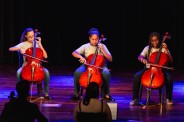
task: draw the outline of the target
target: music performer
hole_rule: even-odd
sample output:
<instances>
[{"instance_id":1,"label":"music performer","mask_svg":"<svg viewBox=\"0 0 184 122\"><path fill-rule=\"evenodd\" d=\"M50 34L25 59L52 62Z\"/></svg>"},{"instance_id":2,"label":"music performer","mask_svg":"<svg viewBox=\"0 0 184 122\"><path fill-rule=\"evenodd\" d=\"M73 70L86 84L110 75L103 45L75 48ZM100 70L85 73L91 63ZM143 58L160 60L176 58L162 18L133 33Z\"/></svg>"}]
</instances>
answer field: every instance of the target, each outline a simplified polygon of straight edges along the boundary
<instances>
[{"instance_id":1,"label":"music performer","mask_svg":"<svg viewBox=\"0 0 184 122\"><path fill-rule=\"evenodd\" d=\"M142 51L138 57L138 60L142 63L146 65L148 63L149 63L148 59L150 55L154 52L158 52L159 51L160 43L160 34L156 32L151 32L149 36L149 45L146 46ZM134 75L133 88L133 101L130 102L130 105L138 105L139 91L140 90L141 78L144 72L150 66L147 66L143 69L139 71ZM168 69L164 69L163 67L164 78L166 90L166 103L167 105L171 105L173 104L172 99L173 84L173 80ZM173 63L173 59L169 50L167 47L166 43L163 43L162 48L162 52L168 55L169 59L169 63ZM154 68L153 66L152 68Z\"/></svg>"},{"instance_id":2,"label":"music performer","mask_svg":"<svg viewBox=\"0 0 184 122\"><path fill-rule=\"evenodd\" d=\"M80 97L79 93L80 89L79 79L82 73L86 71L87 67L86 63L86 59L89 55L94 54L97 47L97 45L99 49L98 52L99 55L103 55L106 61L111 62L112 62L112 56L108 49L107 48L105 44L99 43L100 35L99 30L96 28L91 28L88 33L89 35L89 43L87 43L79 47L79 48L72 52L73 57L78 58L80 62L82 65L78 68L75 70L74 75L74 97L73 95L72 100L78 100ZM110 96L110 84L111 76L109 70L105 67L101 72L103 80L104 94L104 98L111 101L111 100L115 100Z\"/></svg>"},{"instance_id":3,"label":"music performer","mask_svg":"<svg viewBox=\"0 0 184 122\"><path fill-rule=\"evenodd\" d=\"M35 39L35 33L33 29L31 28L26 28L23 32L20 39L20 43L14 46L9 48L9 51L20 51L21 54L25 54L26 50L29 48L33 47L34 37ZM50 74L48 70L49 69L43 68L44 70L44 98L49 100L53 99L49 96L49 86L50 78ZM41 37L36 37L36 47L40 48L41 49L42 49L43 53L43 57L45 60L48 56L46 51L43 46L41 42ZM20 67L17 71L17 78L18 82L20 82L22 78L22 76L21 78L22 68L26 65L27 61L26 60L26 56L23 55L23 62L22 67ZM38 90L38 95L42 95L42 91Z\"/></svg>"}]
</instances>

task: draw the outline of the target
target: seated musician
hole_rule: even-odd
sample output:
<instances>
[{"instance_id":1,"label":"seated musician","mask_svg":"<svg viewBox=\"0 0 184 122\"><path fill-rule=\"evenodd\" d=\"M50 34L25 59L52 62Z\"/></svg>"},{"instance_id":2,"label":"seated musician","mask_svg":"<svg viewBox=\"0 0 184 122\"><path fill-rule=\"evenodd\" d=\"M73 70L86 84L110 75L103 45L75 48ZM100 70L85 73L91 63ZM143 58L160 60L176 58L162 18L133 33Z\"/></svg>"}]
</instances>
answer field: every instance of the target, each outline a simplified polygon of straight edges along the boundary
<instances>
[{"instance_id":1,"label":"seated musician","mask_svg":"<svg viewBox=\"0 0 184 122\"><path fill-rule=\"evenodd\" d=\"M160 34L156 32L151 32L149 36L149 45L146 46L143 50L138 57L138 59L141 63L146 64L147 64L150 56L153 52L157 52L159 51L160 43ZM130 102L130 105L138 105L139 93L141 81L141 78L146 69L150 67L145 67L145 68L139 71L134 75L133 88L133 101ZM164 78L166 90L166 103L167 105L171 105L173 104L172 99L173 84L173 80L168 69L164 69L163 67ZM166 43L163 43L162 48L162 52L168 55L169 63L172 63L173 61L173 59L170 52L167 47ZM154 68L153 66L152 68Z\"/></svg>"},{"instance_id":2,"label":"seated musician","mask_svg":"<svg viewBox=\"0 0 184 122\"><path fill-rule=\"evenodd\" d=\"M99 38L100 34L97 28L91 28L88 33L89 33L89 43L87 43L83 45L74 51L72 53L73 57L78 58L82 64L79 68L76 69L74 73L74 96L71 98L74 100L78 100L80 97L79 93L80 89L79 79L82 73L86 71L86 69L87 65L85 64L86 62L87 57L92 54L95 54L95 51L98 45L99 51L98 49L98 54L104 56L104 57L106 60L107 61L112 62L112 56L111 54L105 45L101 43L99 43ZM109 70L105 67L101 72L103 80L104 94L104 98L111 101L111 100L115 100L110 96L110 78L111 78Z\"/></svg>"},{"instance_id":3,"label":"seated musician","mask_svg":"<svg viewBox=\"0 0 184 122\"><path fill-rule=\"evenodd\" d=\"M34 37L35 39L35 33L33 29L31 28L26 28L23 32L21 36L20 43L15 46L9 48L9 51L20 51L21 54L25 54L26 50L29 48L33 47ZM49 100L53 99L49 96L49 89L50 75L49 71L45 68L43 68L44 72L44 98ZM18 82L20 82L22 78L21 76L22 70L22 69L26 64L27 63L26 58L27 57L23 56L23 62L22 67L20 67L17 71L17 78ZM47 53L44 48L41 42L41 37L37 37L37 41L35 42L37 42L36 47L40 47L38 48L42 49L43 53L43 57L45 60L48 56L47 57ZM42 91L38 90L38 95L42 95Z\"/></svg>"}]
</instances>

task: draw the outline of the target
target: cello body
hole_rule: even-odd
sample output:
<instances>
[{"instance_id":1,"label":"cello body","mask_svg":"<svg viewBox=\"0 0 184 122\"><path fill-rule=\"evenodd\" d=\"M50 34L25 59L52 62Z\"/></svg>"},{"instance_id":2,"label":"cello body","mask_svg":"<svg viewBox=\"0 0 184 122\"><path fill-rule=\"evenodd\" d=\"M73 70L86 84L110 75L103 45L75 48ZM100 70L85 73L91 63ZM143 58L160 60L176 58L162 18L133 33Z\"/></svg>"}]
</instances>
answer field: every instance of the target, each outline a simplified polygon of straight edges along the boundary
<instances>
[{"instance_id":1,"label":"cello body","mask_svg":"<svg viewBox=\"0 0 184 122\"><path fill-rule=\"evenodd\" d=\"M36 40L37 34L40 32L36 32L38 33L35 33L34 44L34 46L30 48L27 49L25 53L27 55L26 57L26 61L27 61L25 65L24 67L23 65L21 76L22 74L22 78L33 83L38 84L42 82L44 78L44 70L41 64L41 61L37 59L43 59L43 53L42 49L36 47Z\"/></svg>"},{"instance_id":2,"label":"cello body","mask_svg":"<svg viewBox=\"0 0 184 122\"><path fill-rule=\"evenodd\" d=\"M164 84L164 74L162 70L163 69L159 67L155 67L156 69L157 70L153 70L151 65L150 68L146 70L145 71L142 76L141 81L143 86L150 88L154 88L153 89L162 87ZM158 61L158 65L164 66L167 65L167 64L169 60L168 55L162 52L160 53L160 57ZM153 63L154 63L155 60L158 53L159 52L153 52L150 56L150 62Z\"/></svg>"},{"instance_id":3,"label":"cello body","mask_svg":"<svg viewBox=\"0 0 184 122\"><path fill-rule=\"evenodd\" d=\"M80 78L79 79L80 86L84 87L85 89L88 86L89 82L96 82L101 88L101 86L103 82L101 74L101 69L91 66L87 66L87 70L81 74ZM97 55L96 59L93 65L99 67L104 67L105 63L105 60L103 56L101 55ZM92 59L94 55L95 54L92 54L88 56L86 61L89 63L91 63Z\"/></svg>"}]
</instances>

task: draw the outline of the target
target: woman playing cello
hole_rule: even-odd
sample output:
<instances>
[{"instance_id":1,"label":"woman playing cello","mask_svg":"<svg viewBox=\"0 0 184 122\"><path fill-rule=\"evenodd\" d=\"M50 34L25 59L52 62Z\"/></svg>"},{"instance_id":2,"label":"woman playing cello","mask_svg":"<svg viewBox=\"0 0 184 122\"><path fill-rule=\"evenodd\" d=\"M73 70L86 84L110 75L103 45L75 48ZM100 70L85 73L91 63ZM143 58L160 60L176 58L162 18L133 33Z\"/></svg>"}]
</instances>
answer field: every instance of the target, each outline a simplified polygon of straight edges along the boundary
<instances>
[{"instance_id":1,"label":"woman playing cello","mask_svg":"<svg viewBox=\"0 0 184 122\"><path fill-rule=\"evenodd\" d=\"M15 46L9 48L9 51L20 51L21 54L25 54L26 50L32 47L33 47L33 43L35 38L35 31L31 28L26 28L23 32L21 36L20 43ZM49 71L45 68L43 68L44 72L44 96L45 98L50 100L51 98L48 93L49 93L49 89L48 86L49 88L50 76ZM47 53L42 45L41 41L41 37L36 37L36 44L37 42L36 47L40 48L43 52L43 58L47 59ZM17 70L17 78L18 82L21 81L22 76L21 78L22 69L26 64L27 63L26 56L23 55L23 62L22 67ZM43 93L38 93L41 94Z\"/></svg>"},{"instance_id":2,"label":"woman playing cello","mask_svg":"<svg viewBox=\"0 0 184 122\"><path fill-rule=\"evenodd\" d=\"M80 88L79 79L82 73L86 71L86 69L87 65L84 63L87 63L86 60L88 56L95 53L97 47L98 45L99 51L98 49L98 54L103 56L107 61L112 62L112 56L111 54L105 45L101 43L99 43L100 34L97 28L91 28L88 33L89 33L89 40L90 42L83 45L74 51L73 50L72 54L75 58L79 58L79 60L82 64L83 63L79 68L75 70L74 75L74 97L73 95L72 100L78 100L80 98L79 94ZM109 100L113 100L113 99L110 95L110 91L109 87L110 83L110 73L108 69L106 68L104 68L101 73L102 73L103 83L105 96L103 97Z\"/></svg>"},{"instance_id":3,"label":"woman playing cello","mask_svg":"<svg viewBox=\"0 0 184 122\"><path fill-rule=\"evenodd\" d=\"M149 36L149 45L146 46L143 50L138 57L138 59L141 63L145 64L149 63L149 61L150 55L154 53L159 51L160 43L161 45L160 38L160 34L156 32L151 32ZM133 88L133 101L130 102L130 105L137 105L138 103L139 94L139 90L141 82L142 75L144 74L144 73L149 67L146 66L146 67L138 72L134 75ZM166 104L169 105L173 104L172 99L173 84L173 80L168 70L167 69L163 69L165 83L166 89ZM163 43L162 46L161 52L166 53L164 54L168 55L168 59L169 63L172 63L173 61L173 59L170 53L170 52L167 47L166 43ZM154 71L154 67L152 67L153 69Z\"/></svg>"}]
</instances>

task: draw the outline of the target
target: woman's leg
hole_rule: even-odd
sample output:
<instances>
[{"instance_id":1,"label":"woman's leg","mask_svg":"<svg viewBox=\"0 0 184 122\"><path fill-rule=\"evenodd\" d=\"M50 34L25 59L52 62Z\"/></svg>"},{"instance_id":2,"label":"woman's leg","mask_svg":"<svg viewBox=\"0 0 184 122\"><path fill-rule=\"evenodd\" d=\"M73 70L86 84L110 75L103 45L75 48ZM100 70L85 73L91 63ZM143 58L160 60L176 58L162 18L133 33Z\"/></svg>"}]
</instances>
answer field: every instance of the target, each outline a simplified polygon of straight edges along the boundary
<instances>
[{"instance_id":1,"label":"woman's leg","mask_svg":"<svg viewBox=\"0 0 184 122\"><path fill-rule=\"evenodd\" d=\"M110 96L110 85L111 75L108 69L106 68L104 69L103 70L101 74L102 74L103 82L103 86L102 86L104 90L104 94Z\"/></svg>"},{"instance_id":2,"label":"woman's leg","mask_svg":"<svg viewBox=\"0 0 184 122\"><path fill-rule=\"evenodd\" d=\"M45 96L47 94L49 94L49 87L50 79L50 75L49 71L45 68L44 69L44 92Z\"/></svg>"},{"instance_id":3,"label":"woman's leg","mask_svg":"<svg viewBox=\"0 0 184 122\"><path fill-rule=\"evenodd\" d=\"M20 67L17 71L17 80L19 83L22 79L21 75L22 71L22 67Z\"/></svg>"},{"instance_id":4,"label":"woman's leg","mask_svg":"<svg viewBox=\"0 0 184 122\"><path fill-rule=\"evenodd\" d=\"M80 88L79 79L82 73L86 71L86 66L85 65L81 65L80 67L75 70L74 75L74 95L77 96L79 95Z\"/></svg>"},{"instance_id":5,"label":"woman's leg","mask_svg":"<svg viewBox=\"0 0 184 122\"><path fill-rule=\"evenodd\" d=\"M172 101L172 97L173 87L173 80L170 74L170 72L166 71L165 72L165 80L166 94L166 99L169 99L167 100Z\"/></svg>"}]
</instances>

